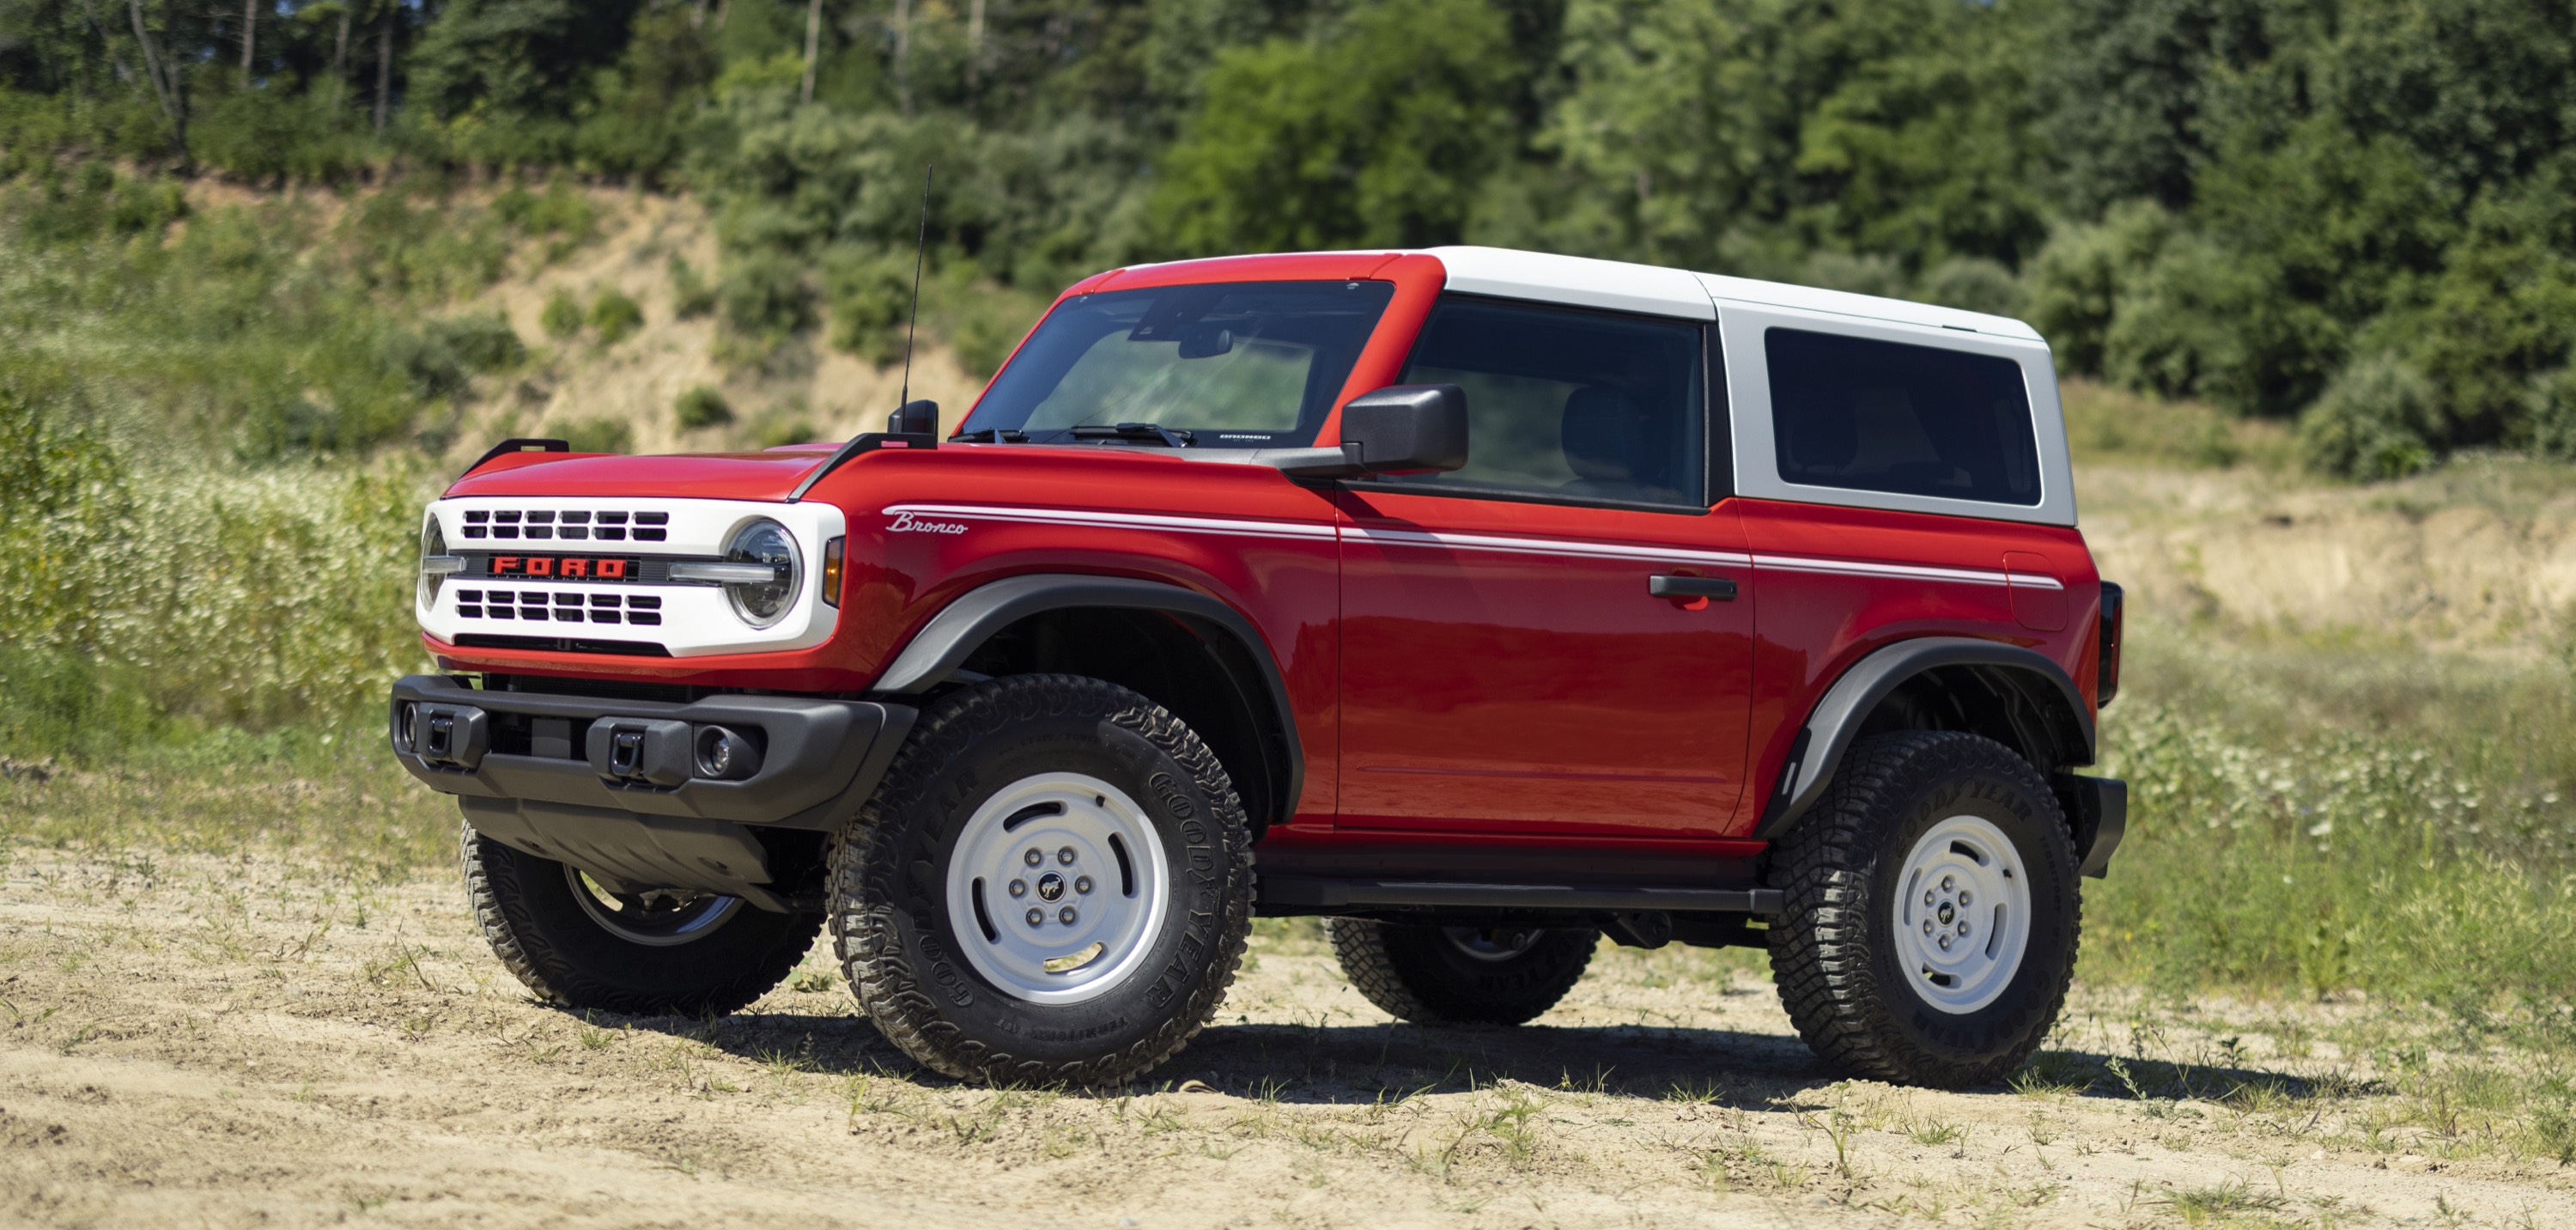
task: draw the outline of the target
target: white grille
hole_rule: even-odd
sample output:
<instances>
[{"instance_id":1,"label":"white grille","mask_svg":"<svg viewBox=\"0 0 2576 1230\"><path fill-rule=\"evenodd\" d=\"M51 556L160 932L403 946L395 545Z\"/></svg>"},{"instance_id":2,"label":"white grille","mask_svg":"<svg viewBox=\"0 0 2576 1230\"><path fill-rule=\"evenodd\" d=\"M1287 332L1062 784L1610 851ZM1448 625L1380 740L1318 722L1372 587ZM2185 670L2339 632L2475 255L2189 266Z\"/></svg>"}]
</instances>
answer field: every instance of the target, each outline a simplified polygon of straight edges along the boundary
<instances>
[{"instance_id":1,"label":"white grille","mask_svg":"<svg viewBox=\"0 0 2576 1230\"><path fill-rule=\"evenodd\" d=\"M839 612L819 599L824 543L846 532L841 510L819 503L779 504L744 501L461 496L430 505L448 551L470 560L468 571L446 577L435 600L415 610L424 632L453 645L479 635L653 645L675 657L809 648L830 637ZM801 593L789 615L771 628L754 629L737 616L720 586L668 581L668 564L676 559L717 559L737 529L757 518L776 520L795 537L803 562ZM577 573L562 564L579 560Z\"/></svg>"}]
</instances>

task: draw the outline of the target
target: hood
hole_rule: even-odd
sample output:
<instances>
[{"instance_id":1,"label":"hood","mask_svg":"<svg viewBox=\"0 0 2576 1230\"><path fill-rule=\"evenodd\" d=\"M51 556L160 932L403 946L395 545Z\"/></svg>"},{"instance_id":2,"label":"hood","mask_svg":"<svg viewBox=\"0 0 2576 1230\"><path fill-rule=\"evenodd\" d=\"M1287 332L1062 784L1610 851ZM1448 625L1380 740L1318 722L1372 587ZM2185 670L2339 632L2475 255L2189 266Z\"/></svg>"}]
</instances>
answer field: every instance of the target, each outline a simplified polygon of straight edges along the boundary
<instances>
[{"instance_id":1,"label":"hood","mask_svg":"<svg viewBox=\"0 0 2576 1230\"><path fill-rule=\"evenodd\" d=\"M818 445L758 452L633 456L608 454L516 453L497 457L450 486L448 497L503 496L643 496L781 501L810 473L830 457L833 445Z\"/></svg>"}]
</instances>

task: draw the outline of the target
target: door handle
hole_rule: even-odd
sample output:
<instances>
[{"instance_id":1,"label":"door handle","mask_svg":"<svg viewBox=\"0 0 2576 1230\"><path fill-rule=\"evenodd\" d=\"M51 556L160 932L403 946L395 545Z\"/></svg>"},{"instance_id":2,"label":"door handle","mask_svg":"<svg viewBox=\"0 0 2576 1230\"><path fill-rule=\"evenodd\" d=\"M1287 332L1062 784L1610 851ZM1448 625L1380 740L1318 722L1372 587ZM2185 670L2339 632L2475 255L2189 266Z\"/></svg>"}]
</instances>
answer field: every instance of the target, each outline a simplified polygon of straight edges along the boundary
<instances>
[{"instance_id":1,"label":"door handle","mask_svg":"<svg viewBox=\"0 0 2576 1230\"><path fill-rule=\"evenodd\" d=\"M1649 595L1661 598L1735 600L1738 592L1737 582L1729 578L1660 574L1649 577Z\"/></svg>"}]
</instances>

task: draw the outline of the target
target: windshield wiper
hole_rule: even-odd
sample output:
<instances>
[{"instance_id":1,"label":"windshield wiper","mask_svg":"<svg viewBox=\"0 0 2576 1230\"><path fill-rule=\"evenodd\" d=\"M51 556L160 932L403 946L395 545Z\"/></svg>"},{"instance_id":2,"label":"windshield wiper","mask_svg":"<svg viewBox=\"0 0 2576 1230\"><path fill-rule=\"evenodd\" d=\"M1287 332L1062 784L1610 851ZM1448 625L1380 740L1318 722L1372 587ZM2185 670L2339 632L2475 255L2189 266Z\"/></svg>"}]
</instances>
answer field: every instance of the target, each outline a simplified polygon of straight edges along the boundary
<instances>
[{"instance_id":1,"label":"windshield wiper","mask_svg":"<svg viewBox=\"0 0 2576 1230\"><path fill-rule=\"evenodd\" d=\"M1003 428L989 428L966 432L962 431L950 438L954 441L961 442L1012 443L1026 443L1029 437L1022 430Z\"/></svg>"},{"instance_id":2,"label":"windshield wiper","mask_svg":"<svg viewBox=\"0 0 2576 1230\"><path fill-rule=\"evenodd\" d=\"M1175 449L1189 446L1194 440L1194 434L1186 429L1174 429L1151 423L1130 422L1111 425L1078 424L1067 429L1075 439L1115 439L1129 441L1156 441Z\"/></svg>"}]
</instances>

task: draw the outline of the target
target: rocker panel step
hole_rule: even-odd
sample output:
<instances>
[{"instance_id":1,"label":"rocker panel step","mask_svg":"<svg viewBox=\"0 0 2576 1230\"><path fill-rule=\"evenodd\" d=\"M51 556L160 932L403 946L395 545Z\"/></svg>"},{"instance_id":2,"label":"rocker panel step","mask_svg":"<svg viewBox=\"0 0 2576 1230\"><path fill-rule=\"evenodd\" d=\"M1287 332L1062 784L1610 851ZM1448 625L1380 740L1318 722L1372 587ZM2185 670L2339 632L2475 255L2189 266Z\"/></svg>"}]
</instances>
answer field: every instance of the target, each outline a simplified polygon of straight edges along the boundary
<instances>
[{"instance_id":1,"label":"rocker panel step","mask_svg":"<svg viewBox=\"0 0 2576 1230\"><path fill-rule=\"evenodd\" d=\"M1425 907L1676 912L1774 915L1784 908L1781 891L1767 888L1627 887L1446 882L1442 881L1328 878L1266 874L1259 879L1260 905L1295 910L1327 910L1344 907Z\"/></svg>"}]
</instances>

